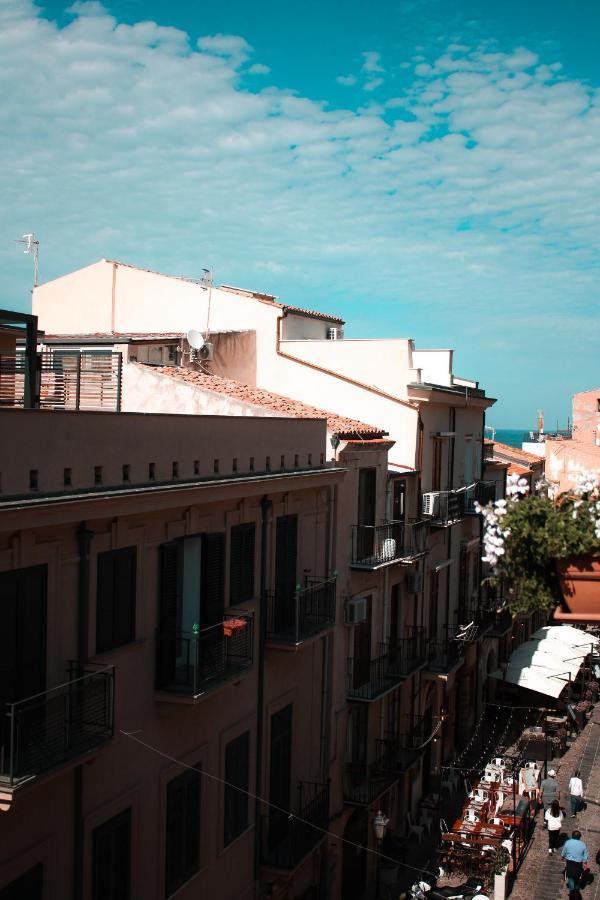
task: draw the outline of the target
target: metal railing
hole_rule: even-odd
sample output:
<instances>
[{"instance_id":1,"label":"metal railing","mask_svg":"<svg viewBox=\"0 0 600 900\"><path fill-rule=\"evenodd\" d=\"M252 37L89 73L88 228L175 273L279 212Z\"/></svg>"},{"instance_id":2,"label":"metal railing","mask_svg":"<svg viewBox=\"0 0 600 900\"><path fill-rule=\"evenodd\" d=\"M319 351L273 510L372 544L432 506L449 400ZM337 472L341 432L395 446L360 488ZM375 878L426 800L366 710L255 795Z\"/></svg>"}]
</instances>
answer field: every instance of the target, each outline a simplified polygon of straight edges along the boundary
<instances>
[{"instance_id":1,"label":"metal railing","mask_svg":"<svg viewBox=\"0 0 600 900\"><path fill-rule=\"evenodd\" d=\"M121 406L122 354L105 351L79 350L49 350L37 355L37 376L35 389L36 405L46 409L111 411L119 411ZM26 360L24 352L17 351L16 355L0 355L0 407L24 407Z\"/></svg>"},{"instance_id":2,"label":"metal railing","mask_svg":"<svg viewBox=\"0 0 600 900\"><path fill-rule=\"evenodd\" d=\"M427 643L424 627L413 626L407 629L407 637L390 640L389 647L389 655L390 659L389 672L392 676L402 678L406 677L427 660Z\"/></svg>"},{"instance_id":3,"label":"metal railing","mask_svg":"<svg viewBox=\"0 0 600 900\"><path fill-rule=\"evenodd\" d=\"M391 688L406 675L398 671L400 660L398 656L398 648L392 647L386 643L380 643L378 657L363 660L359 657L349 657L347 661L347 698L357 700L373 700Z\"/></svg>"},{"instance_id":4,"label":"metal railing","mask_svg":"<svg viewBox=\"0 0 600 900\"><path fill-rule=\"evenodd\" d=\"M197 697L238 675L253 664L253 615L246 613L229 612L220 623L195 633L157 631L157 644L156 687L163 690Z\"/></svg>"},{"instance_id":5,"label":"metal railing","mask_svg":"<svg viewBox=\"0 0 600 900\"><path fill-rule=\"evenodd\" d=\"M288 813L273 809L269 815L263 817L262 840L263 851L262 856L263 865L286 870L294 869L326 836L325 832L329 819L329 784L300 782L298 786L298 804L296 813Z\"/></svg>"},{"instance_id":6,"label":"metal railing","mask_svg":"<svg viewBox=\"0 0 600 900\"><path fill-rule=\"evenodd\" d=\"M467 515L473 515L477 514L475 506L476 502L483 505L496 499L496 483L479 481L471 485L450 491L439 491L426 493L427 501L422 500L422 512L429 522L443 525L460 520Z\"/></svg>"},{"instance_id":7,"label":"metal railing","mask_svg":"<svg viewBox=\"0 0 600 900\"><path fill-rule=\"evenodd\" d=\"M423 727L423 717L417 717L403 734L376 740L376 748L378 759L378 763L382 770L390 775L400 775L416 762L425 751L427 738L431 735L425 735Z\"/></svg>"},{"instance_id":8,"label":"metal railing","mask_svg":"<svg viewBox=\"0 0 600 900\"><path fill-rule=\"evenodd\" d=\"M429 671L442 674L448 672L456 665L460 662L464 654L465 641L461 638L457 639L456 635L460 633L458 629L447 627L447 637L440 639L430 639L428 643L428 662L427 667Z\"/></svg>"},{"instance_id":9,"label":"metal railing","mask_svg":"<svg viewBox=\"0 0 600 900\"><path fill-rule=\"evenodd\" d=\"M0 726L0 787L3 781L11 785L20 780L43 774L61 766L73 759L97 748L112 738L114 723L114 667L90 668L81 669L71 666L68 682L20 701L6 704Z\"/></svg>"},{"instance_id":10,"label":"metal railing","mask_svg":"<svg viewBox=\"0 0 600 900\"><path fill-rule=\"evenodd\" d=\"M411 560L427 551L427 523L423 521L394 521L379 525L353 525L352 542L352 566L361 568L372 569L401 560Z\"/></svg>"},{"instance_id":11,"label":"metal railing","mask_svg":"<svg viewBox=\"0 0 600 900\"><path fill-rule=\"evenodd\" d=\"M395 782L398 776L390 770L384 755L380 755L371 763L351 761L347 762L344 771L343 786L344 800L348 803L355 805L369 805ZM383 754L385 748L378 746L378 751Z\"/></svg>"},{"instance_id":12,"label":"metal railing","mask_svg":"<svg viewBox=\"0 0 600 900\"><path fill-rule=\"evenodd\" d=\"M295 591L291 596L286 597L270 592L267 597L267 637L272 640L299 643L318 633L335 625L336 615L336 575L325 580L309 583L303 589Z\"/></svg>"}]
</instances>

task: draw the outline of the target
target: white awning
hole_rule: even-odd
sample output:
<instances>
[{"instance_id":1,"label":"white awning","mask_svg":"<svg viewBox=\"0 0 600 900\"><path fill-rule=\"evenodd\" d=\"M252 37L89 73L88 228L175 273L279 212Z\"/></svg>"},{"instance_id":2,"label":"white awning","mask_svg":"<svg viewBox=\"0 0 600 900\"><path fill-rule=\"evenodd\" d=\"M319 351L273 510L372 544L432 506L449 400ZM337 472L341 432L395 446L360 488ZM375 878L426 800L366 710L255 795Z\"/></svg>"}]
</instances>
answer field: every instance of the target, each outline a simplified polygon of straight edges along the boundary
<instances>
[{"instance_id":1,"label":"white awning","mask_svg":"<svg viewBox=\"0 0 600 900\"><path fill-rule=\"evenodd\" d=\"M490 673L490 677L505 681L549 696L557 698L567 684L575 678L586 655L599 644L600 640L592 635L568 625L547 626L536 631L531 640L524 643L512 653L505 670L499 669Z\"/></svg>"}]
</instances>

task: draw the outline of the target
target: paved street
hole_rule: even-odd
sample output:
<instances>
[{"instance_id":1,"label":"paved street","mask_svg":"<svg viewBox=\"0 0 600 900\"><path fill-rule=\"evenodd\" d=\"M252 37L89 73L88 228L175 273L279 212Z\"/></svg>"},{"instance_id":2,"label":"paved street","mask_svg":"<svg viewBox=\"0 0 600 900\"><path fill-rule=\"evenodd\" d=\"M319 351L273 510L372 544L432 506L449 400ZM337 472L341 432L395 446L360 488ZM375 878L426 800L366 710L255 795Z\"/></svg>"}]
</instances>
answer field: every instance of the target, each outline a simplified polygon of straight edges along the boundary
<instances>
[{"instance_id":1,"label":"paved street","mask_svg":"<svg viewBox=\"0 0 600 900\"><path fill-rule=\"evenodd\" d=\"M582 890L585 900L600 900L600 873L595 861L596 852L600 846L600 705L597 705L588 724L563 757L553 763L561 788L561 803L567 814L564 831L565 837L577 826L589 849L591 872L595 880ZM567 897L567 892L562 876L564 864L559 855L549 857L547 833L543 827L542 811L537 816L533 839L510 894L511 900L555 900L559 897ZM576 819L571 819L568 798L568 784L570 778L576 768L580 768L587 808L578 815Z\"/></svg>"}]
</instances>

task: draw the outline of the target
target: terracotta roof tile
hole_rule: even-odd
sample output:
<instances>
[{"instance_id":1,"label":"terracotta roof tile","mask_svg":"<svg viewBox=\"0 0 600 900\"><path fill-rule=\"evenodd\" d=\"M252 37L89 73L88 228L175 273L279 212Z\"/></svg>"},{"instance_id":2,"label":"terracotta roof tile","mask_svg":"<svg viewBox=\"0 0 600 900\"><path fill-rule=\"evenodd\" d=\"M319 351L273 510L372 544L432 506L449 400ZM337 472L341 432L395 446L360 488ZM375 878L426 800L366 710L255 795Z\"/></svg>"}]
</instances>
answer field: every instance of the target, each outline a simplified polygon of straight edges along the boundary
<instances>
[{"instance_id":1,"label":"terracotta roof tile","mask_svg":"<svg viewBox=\"0 0 600 900\"><path fill-rule=\"evenodd\" d=\"M153 367L150 371L180 380L203 389L227 395L240 401L266 408L283 416L298 418L326 418L329 431L341 437L358 438L367 437L380 438L387 434L383 429L312 406L282 395L226 378L180 367Z\"/></svg>"},{"instance_id":2,"label":"terracotta roof tile","mask_svg":"<svg viewBox=\"0 0 600 900\"><path fill-rule=\"evenodd\" d=\"M184 335L180 332L159 332L153 333L129 332L125 333L121 332L95 332L93 333L59 334L45 334L45 339L55 341L67 340L72 341L80 340L83 341L92 341L96 339L105 341L114 338L115 342L133 340L181 339Z\"/></svg>"},{"instance_id":3,"label":"terracotta roof tile","mask_svg":"<svg viewBox=\"0 0 600 900\"><path fill-rule=\"evenodd\" d=\"M494 453L500 456L507 456L516 460L520 460L524 462L535 463L543 462L544 458L515 447L504 444L496 440Z\"/></svg>"},{"instance_id":4,"label":"terracotta roof tile","mask_svg":"<svg viewBox=\"0 0 600 900\"><path fill-rule=\"evenodd\" d=\"M258 292L236 287L230 285L222 284L219 289L234 293L242 296L246 296L277 307L287 312L288 311L294 314L320 319L338 324L344 324L344 320L336 316L306 308L302 308L283 303L274 295Z\"/></svg>"},{"instance_id":5,"label":"terracotta roof tile","mask_svg":"<svg viewBox=\"0 0 600 900\"><path fill-rule=\"evenodd\" d=\"M530 468L513 463L510 463L508 467L508 474L515 474L521 476L530 475L531 473Z\"/></svg>"}]
</instances>

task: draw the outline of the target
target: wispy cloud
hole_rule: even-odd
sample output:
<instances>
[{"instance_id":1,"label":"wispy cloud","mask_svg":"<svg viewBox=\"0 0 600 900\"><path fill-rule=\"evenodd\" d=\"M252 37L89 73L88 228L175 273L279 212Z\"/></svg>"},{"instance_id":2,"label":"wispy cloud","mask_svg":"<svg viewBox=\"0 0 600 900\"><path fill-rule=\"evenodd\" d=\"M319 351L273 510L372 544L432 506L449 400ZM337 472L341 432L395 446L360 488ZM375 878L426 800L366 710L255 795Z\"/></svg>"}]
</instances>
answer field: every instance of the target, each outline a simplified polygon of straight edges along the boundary
<instances>
[{"instance_id":1,"label":"wispy cloud","mask_svg":"<svg viewBox=\"0 0 600 900\"><path fill-rule=\"evenodd\" d=\"M344 86L353 86L357 83L358 79L355 75L349 74L351 75L341 75L336 78L336 81L340 84Z\"/></svg>"},{"instance_id":2,"label":"wispy cloud","mask_svg":"<svg viewBox=\"0 0 600 900\"><path fill-rule=\"evenodd\" d=\"M242 280L297 302L329 305L332 287L349 302L372 303L365 327L458 344L475 320L499 341L508 340L521 318L538 322L534 338L545 359L567 359L555 323L596 303L600 239L600 92L589 84L567 76L555 58L541 59L526 46L502 50L452 41L436 56L416 61L409 80L401 61L385 60L386 84L377 84L379 104L343 111L280 88L242 36L220 34L201 37L195 46L185 32L146 21L126 26L94 4L73 6L73 20L62 28L42 17L29 0L0 2L0 189L3 199L0 222L4 304L25 293L27 259L15 254L13 239L31 228L40 233L42 277L50 277L108 254L173 272L191 273L210 260L225 280ZM366 88L384 76L381 56L370 50L364 54L361 84ZM465 374L482 375L473 367L489 363L474 340L463 351ZM266 76L246 89L245 73ZM386 75L402 71L391 94ZM521 359L511 362L511 378L521 369ZM585 321L586 338L594 333L594 323ZM589 371L596 364L586 343ZM355 76L342 75L337 81L349 85ZM546 384L553 384L554 372L547 369ZM503 375L491 390L501 393Z\"/></svg>"}]
</instances>

